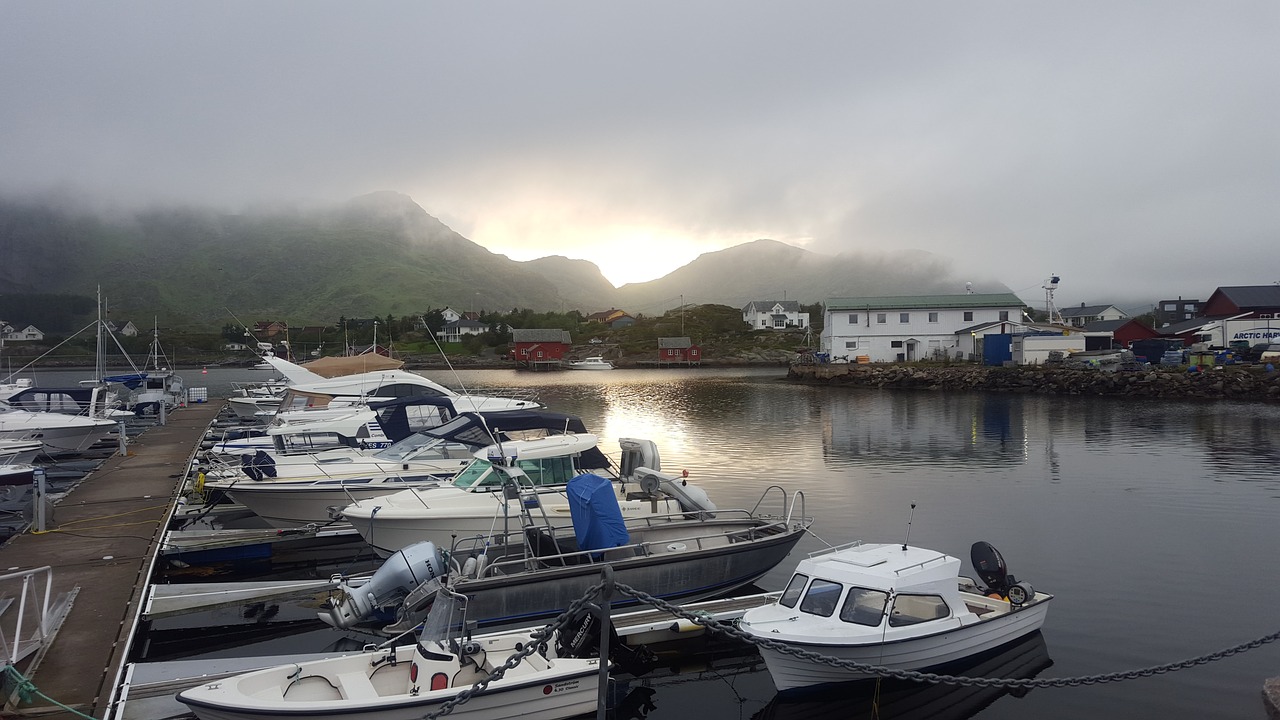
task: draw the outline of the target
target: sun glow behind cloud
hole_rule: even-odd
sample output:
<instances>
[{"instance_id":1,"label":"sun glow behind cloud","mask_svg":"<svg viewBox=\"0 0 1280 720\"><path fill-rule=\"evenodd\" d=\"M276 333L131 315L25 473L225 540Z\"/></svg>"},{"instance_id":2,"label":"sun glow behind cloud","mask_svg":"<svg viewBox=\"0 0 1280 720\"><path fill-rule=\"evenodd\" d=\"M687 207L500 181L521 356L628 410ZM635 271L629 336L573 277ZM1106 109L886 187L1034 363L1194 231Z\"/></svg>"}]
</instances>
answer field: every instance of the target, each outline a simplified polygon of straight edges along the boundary
<instances>
[{"instance_id":1,"label":"sun glow behind cloud","mask_svg":"<svg viewBox=\"0 0 1280 720\"><path fill-rule=\"evenodd\" d=\"M697 258L701 254L726 248L756 238L748 237L694 237L670 228L623 223L581 224L560 219L543 218L537 222L526 220L506 220L496 217L477 221L469 238L494 252L506 255L514 260L525 261L557 254L594 263L608 281L617 286L660 278Z\"/></svg>"}]
</instances>

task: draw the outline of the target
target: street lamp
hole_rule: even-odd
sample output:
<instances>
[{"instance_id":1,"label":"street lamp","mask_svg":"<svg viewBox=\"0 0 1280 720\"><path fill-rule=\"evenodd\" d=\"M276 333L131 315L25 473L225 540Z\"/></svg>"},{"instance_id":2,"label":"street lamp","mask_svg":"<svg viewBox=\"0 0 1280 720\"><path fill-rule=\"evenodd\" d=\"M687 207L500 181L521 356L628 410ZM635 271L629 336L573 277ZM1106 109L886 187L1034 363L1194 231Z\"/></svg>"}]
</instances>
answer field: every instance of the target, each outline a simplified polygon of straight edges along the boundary
<instances>
[{"instance_id":1,"label":"street lamp","mask_svg":"<svg viewBox=\"0 0 1280 720\"><path fill-rule=\"evenodd\" d=\"M373 322L373 345L372 349L373 353L377 354L378 350L377 341L377 331L379 323L376 319Z\"/></svg>"}]
</instances>

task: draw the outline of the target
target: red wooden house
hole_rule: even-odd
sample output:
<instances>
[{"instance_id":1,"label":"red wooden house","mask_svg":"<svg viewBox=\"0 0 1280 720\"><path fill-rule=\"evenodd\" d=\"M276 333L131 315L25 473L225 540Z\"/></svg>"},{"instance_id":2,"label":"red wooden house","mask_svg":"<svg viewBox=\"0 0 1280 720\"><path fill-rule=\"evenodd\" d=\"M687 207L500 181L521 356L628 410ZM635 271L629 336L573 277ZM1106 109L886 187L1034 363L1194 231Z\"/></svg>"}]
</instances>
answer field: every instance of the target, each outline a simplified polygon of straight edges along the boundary
<instances>
[{"instance_id":1,"label":"red wooden house","mask_svg":"<svg viewBox=\"0 0 1280 720\"><path fill-rule=\"evenodd\" d=\"M558 329L512 329L513 348L510 355L520 366L534 369L540 365L559 365L572 344L570 332Z\"/></svg>"},{"instance_id":2,"label":"red wooden house","mask_svg":"<svg viewBox=\"0 0 1280 720\"><path fill-rule=\"evenodd\" d=\"M699 364L702 356L700 347L692 343L689 337L658 338L658 364Z\"/></svg>"}]
</instances>

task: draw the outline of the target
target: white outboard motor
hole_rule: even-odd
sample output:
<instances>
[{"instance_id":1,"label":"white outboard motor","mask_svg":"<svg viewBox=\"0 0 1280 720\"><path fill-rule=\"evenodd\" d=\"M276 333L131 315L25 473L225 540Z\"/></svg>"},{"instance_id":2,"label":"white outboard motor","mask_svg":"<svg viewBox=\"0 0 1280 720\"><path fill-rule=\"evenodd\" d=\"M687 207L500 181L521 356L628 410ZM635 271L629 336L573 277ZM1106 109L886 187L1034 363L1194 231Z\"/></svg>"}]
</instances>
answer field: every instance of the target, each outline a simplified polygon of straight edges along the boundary
<instances>
[{"instance_id":1,"label":"white outboard motor","mask_svg":"<svg viewBox=\"0 0 1280 720\"><path fill-rule=\"evenodd\" d=\"M443 580L447 571L443 556L433 543L424 541L407 546L389 557L367 582L356 586L342 581L338 586L327 613L320 613L320 619L338 628L350 628L379 609L398 604L413 590L433 581L437 584Z\"/></svg>"},{"instance_id":2,"label":"white outboard motor","mask_svg":"<svg viewBox=\"0 0 1280 720\"><path fill-rule=\"evenodd\" d=\"M661 471L661 464L656 445L653 441L647 439L627 438L620 438L619 442L622 452L620 461L619 476L625 479L634 475L637 468L646 468L656 471Z\"/></svg>"}]
</instances>

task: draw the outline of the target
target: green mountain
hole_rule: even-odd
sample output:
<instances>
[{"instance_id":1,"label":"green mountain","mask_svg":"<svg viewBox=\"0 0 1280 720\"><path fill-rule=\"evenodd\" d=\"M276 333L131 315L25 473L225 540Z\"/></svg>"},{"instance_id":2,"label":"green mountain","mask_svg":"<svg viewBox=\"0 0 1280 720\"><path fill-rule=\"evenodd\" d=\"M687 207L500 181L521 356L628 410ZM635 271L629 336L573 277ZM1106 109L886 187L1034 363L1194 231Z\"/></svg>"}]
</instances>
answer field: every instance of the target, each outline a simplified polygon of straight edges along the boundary
<instances>
[{"instance_id":1,"label":"green mountain","mask_svg":"<svg viewBox=\"0 0 1280 720\"><path fill-rule=\"evenodd\" d=\"M92 296L99 285L113 317L150 325L153 315L166 327L217 328L234 320L282 319L292 324L331 324L341 317L405 316L435 308L593 312L616 307L634 314L659 315L683 302L741 307L752 300L790 299L809 304L840 296L961 291L940 258L921 253L821 255L771 240L761 240L703 255L659 280L613 288L593 263L556 256L521 263L491 252L453 231L403 194L377 191L336 206L310 210L270 208L235 214L196 207L151 209L126 215L104 213L60 203L0 199L0 297L32 294ZM983 292L1005 291L988 283Z\"/></svg>"}]
</instances>

